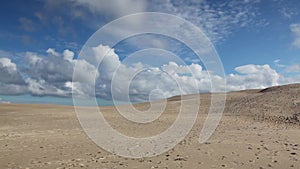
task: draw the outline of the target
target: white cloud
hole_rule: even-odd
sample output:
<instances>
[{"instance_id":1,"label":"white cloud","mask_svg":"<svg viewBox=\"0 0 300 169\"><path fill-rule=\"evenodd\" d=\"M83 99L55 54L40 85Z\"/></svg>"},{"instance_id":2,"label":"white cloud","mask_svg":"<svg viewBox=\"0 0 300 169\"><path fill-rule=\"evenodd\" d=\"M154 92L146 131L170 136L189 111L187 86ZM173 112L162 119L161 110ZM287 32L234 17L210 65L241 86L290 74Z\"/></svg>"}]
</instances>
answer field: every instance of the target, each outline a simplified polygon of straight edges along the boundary
<instances>
[{"instance_id":1,"label":"white cloud","mask_svg":"<svg viewBox=\"0 0 300 169\"><path fill-rule=\"evenodd\" d=\"M65 83L72 81L74 68L76 64L80 71L79 71L74 79L74 83L76 82L86 84L84 83L93 84L94 82L94 74L96 79L99 75L97 68L93 65L89 63L85 60L73 60L74 54L75 53L67 49L62 52L62 54L57 52L53 49L49 48L46 52L49 54L47 57L39 55L35 53L26 53L25 63L28 63L29 67L23 69L28 75L26 82L28 85L28 89L32 94L39 95L58 95L63 96L70 95L70 88Z\"/></svg>"},{"instance_id":2,"label":"white cloud","mask_svg":"<svg viewBox=\"0 0 300 169\"><path fill-rule=\"evenodd\" d=\"M70 96L70 91L68 91L61 89L50 83L48 83L44 80L38 80L29 78L25 80L28 86L28 91L33 95L37 95L42 96L46 95L63 96Z\"/></svg>"},{"instance_id":3,"label":"white cloud","mask_svg":"<svg viewBox=\"0 0 300 169\"><path fill-rule=\"evenodd\" d=\"M35 53L31 52L27 52L26 51L25 56L28 60L30 65L34 66L36 64L39 62L41 62L43 59Z\"/></svg>"},{"instance_id":4,"label":"white cloud","mask_svg":"<svg viewBox=\"0 0 300 169\"><path fill-rule=\"evenodd\" d=\"M56 52L55 49L51 48L48 48L46 52L51 55L55 56L59 56L59 53Z\"/></svg>"},{"instance_id":5,"label":"white cloud","mask_svg":"<svg viewBox=\"0 0 300 169\"><path fill-rule=\"evenodd\" d=\"M8 95L12 95L23 94L28 92L27 87L26 85L12 84L8 83L4 83L0 82L0 94Z\"/></svg>"},{"instance_id":6,"label":"white cloud","mask_svg":"<svg viewBox=\"0 0 300 169\"><path fill-rule=\"evenodd\" d=\"M21 76L17 70L17 67L15 63L11 62L12 61L8 58L0 58L0 82L5 83L19 84L23 83Z\"/></svg>"},{"instance_id":7,"label":"white cloud","mask_svg":"<svg viewBox=\"0 0 300 169\"><path fill-rule=\"evenodd\" d=\"M84 6L88 8L94 15L104 14L108 15L108 14L113 16L117 18L126 15L133 13L141 12L145 11L146 5L147 5L147 1L143 0L97 0L88 0L90 1L82 0L73 0L70 2L75 3L74 6Z\"/></svg>"},{"instance_id":8,"label":"white cloud","mask_svg":"<svg viewBox=\"0 0 300 169\"><path fill-rule=\"evenodd\" d=\"M280 68L286 67L286 65L280 64L281 59L280 61L280 59L277 59L273 61L275 65L276 66Z\"/></svg>"},{"instance_id":9,"label":"white cloud","mask_svg":"<svg viewBox=\"0 0 300 169\"><path fill-rule=\"evenodd\" d=\"M28 52L26 53L21 67L17 65L7 58L0 58L0 94L14 94L29 93L33 95L45 95L66 96L70 97L72 89L75 95L86 96L93 96L95 91L98 97L107 98L111 98L112 90L116 99L125 101L129 94L131 100L138 101L144 101L149 99L150 94L152 99L157 99L174 96L180 94L189 94L201 92L220 91L226 87L220 82L225 79L210 72L210 74L199 64L182 65L175 62L170 62L160 65L152 66L138 62L134 63L130 62L130 66L121 62L118 55L108 46L99 45L90 49L93 51L87 58L74 59L74 54L71 50L66 50L61 53L57 52L53 49L48 50L48 56L43 56L36 53ZM256 65L251 64L240 66L235 68L236 73L233 73L226 76L227 82L227 90L237 90L257 88L263 88L276 85L291 83L300 82L300 75L286 77L280 74L268 65ZM299 65L289 67L291 72L299 71ZM77 73L72 82L72 78L75 65L77 66ZM217 87L215 90L211 89L211 84L212 78ZM97 69L97 60L102 62ZM23 78L18 72L24 74Z\"/></svg>"},{"instance_id":10,"label":"white cloud","mask_svg":"<svg viewBox=\"0 0 300 169\"><path fill-rule=\"evenodd\" d=\"M275 0L277 1L273 1L274 5L278 6L277 11L281 14L284 19L291 19L299 14L299 7L298 9L299 3L298 5L296 1L295 1Z\"/></svg>"},{"instance_id":11,"label":"white cloud","mask_svg":"<svg viewBox=\"0 0 300 169\"><path fill-rule=\"evenodd\" d=\"M256 18L259 13L254 6L259 2L255 1L226 1L219 3L220 2L215 3L211 1L205 0L195 1L191 0L185 1L181 1L161 0L149 5L148 10L152 11L165 12L173 14L183 18L187 20L200 27L213 42L216 43L225 39L231 34L233 30L237 27L244 27L248 25L252 26L255 25L263 25L267 23L259 18Z\"/></svg>"},{"instance_id":12,"label":"white cloud","mask_svg":"<svg viewBox=\"0 0 300 169\"><path fill-rule=\"evenodd\" d=\"M3 94L17 94L26 92L25 82L23 80L17 69L17 65L14 63L8 58L0 58L0 93Z\"/></svg>"},{"instance_id":13,"label":"white cloud","mask_svg":"<svg viewBox=\"0 0 300 169\"><path fill-rule=\"evenodd\" d=\"M228 90L241 90L248 89L261 88L265 88L270 86L279 85L280 74L278 73L268 65L258 65L248 64L250 65L246 65L240 66L235 68L238 74L229 74L227 77L227 84Z\"/></svg>"},{"instance_id":14,"label":"white cloud","mask_svg":"<svg viewBox=\"0 0 300 169\"><path fill-rule=\"evenodd\" d=\"M0 57L12 58L11 57L13 56L12 53L2 50L0 50Z\"/></svg>"},{"instance_id":15,"label":"white cloud","mask_svg":"<svg viewBox=\"0 0 300 169\"><path fill-rule=\"evenodd\" d=\"M65 87L68 89L71 89L73 93L72 92L73 96L87 97L92 96L93 96L92 90L93 91L92 85L91 85L87 83L74 82L68 81L65 83Z\"/></svg>"},{"instance_id":16,"label":"white cloud","mask_svg":"<svg viewBox=\"0 0 300 169\"><path fill-rule=\"evenodd\" d=\"M287 66L286 71L289 73L298 73L296 72L300 73L300 64L293 64L295 65Z\"/></svg>"},{"instance_id":17,"label":"white cloud","mask_svg":"<svg viewBox=\"0 0 300 169\"><path fill-rule=\"evenodd\" d=\"M191 63L198 63L202 61L198 58L185 57L184 60Z\"/></svg>"},{"instance_id":18,"label":"white cloud","mask_svg":"<svg viewBox=\"0 0 300 169\"><path fill-rule=\"evenodd\" d=\"M10 59L8 58L0 58L0 61L1 67L6 68L7 68L9 72L15 72L17 70L16 65L17 64L12 63Z\"/></svg>"},{"instance_id":19,"label":"white cloud","mask_svg":"<svg viewBox=\"0 0 300 169\"><path fill-rule=\"evenodd\" d=\"M202 87L207 85L205 81L201 81L201 77L205 77L206 72L202 70L202 66L193 64L185 66L179 65L174 62L170 62L160 67L151 67L146 65L140 64L132 65L134 66L121 65L117 71L115 78L115 81L113 81L112 89L117 99L123 99L127 97L128 85L129 87L129 94L132 100L139 101L148 99L150 92L153 99L159 99L181 94L187 94L198 93L200 89L199 87ZM155 93L154 91L160 91Z\"/></svg>"},{"instance_id":20,"label":"white cloud","mask_svg":"<svg viewBox=\"0 0 300 169\"><path fill-rule=\"evenodd\" d=\"M91 48L92 54L90 55L83 54L88 62L94 65L100 61L101 63L98 68L100 75L96 82L96 95L106 98L110 98L113 90L114 96L115 99L123 100L130 96L132 100L136 101L147 100L150 93L151 93L152 99L156 99L174 96L180 94L180 93L185 94L197 93L200 91L209 91L211 86L207 72L202 69L201 65L197 64L185 65L186 66L180 65L174 62L170 62L161 66L151 66L141 63L137 63L128 65L120 62L118 55L114 51L114 50L107 46L99 45L99 46ZM87 88L83 88L80 83L74 83L68 82L64 84L78 93L87 93L80 90ZM181 85L181 89L177 87ZM161 91L159 92L151 92L154 91Z\"/></svg>"},{"instance_id":21,"label":"white cloud","mask_svg":"<svg viewBox=\"0 0 300 169\"><path fill-rule=\"evenodd\" d=\"M300 48L300 24L291 24L290 27L290 29L293 34L294 41L292 42L292 46L299 48Z\"/></svg>"},{"instance_id":22,"label":"white cloud","mask_svg":"<svg viewBox=\"0 0 300 169\"><path fill-rule=\"evenodd\" d=\"M67 60L71 62L73 60L74 56L74 52L67 49L66 50L65 49L63 53L63 57L66 61Z\"/></svg>"},{"instance_id":23,"label":"white cloud","mask_svg":"<svg viewBox=\"0 0 300 169\"><path fill-rule=\"evenodd\" d=\"M102 63L99 65L99 69L101 75L103 75L99 78L107 79L111 79L112 75L120 65L119 57L114 51L114 49L112 49L108 46L99 45L99 46L93 48L94 55L94 58L91 63ZM94 66L98 66L98 65L96 65Z\"/></svg>"},{"instance_id":24,"label":"white cloud","mask_svg":"<svg viewBox=\"0 0 300 169\"><path fill-rule=\"evenodd\" d=\"M197 1L193 0L180 1L172 0L146 1L148 0L68 0L55 1L48 0L45 3L45 7L48 12L51 8L54 12L62 6L68 6L69 10L70 16L74 18L79 18L89 27L97 29L103 24L123 16L140 12L162 12L176 15L185 19L191 22L204 30L204 31L213 42L217 42L222 41L228 37L237 27L241 27L257 25L265 25L266 21L258 17L260 14L257 8L258 1L231 1L217 2L206 0L201 0ZM142 18L137 18L131 22L135 23L142 22Z\"/></svg>"},{"instance_id":25,"label":"white cloud","mask_svg":"<svg viewBox=\"0 0 300 169\"><path fill-rule=\"evenodd\" d=\"M282 76L280 79L280 84L283 84L281 85L286 84L300 83L300 74L297 74L299 75L284 77L286 76Z\"/></svg>"},{"instance_id":26,"label":"white cloud","mask_svg":"<svg viewBox=\"0 0 300 169\"><path fill-rule=\"evenodd\" d=\"M290 19L294 16L298 14L298 11L294 11L290 9L286 8L283 8L278 11L286 18Z\"/></svg>"}]
</instances>

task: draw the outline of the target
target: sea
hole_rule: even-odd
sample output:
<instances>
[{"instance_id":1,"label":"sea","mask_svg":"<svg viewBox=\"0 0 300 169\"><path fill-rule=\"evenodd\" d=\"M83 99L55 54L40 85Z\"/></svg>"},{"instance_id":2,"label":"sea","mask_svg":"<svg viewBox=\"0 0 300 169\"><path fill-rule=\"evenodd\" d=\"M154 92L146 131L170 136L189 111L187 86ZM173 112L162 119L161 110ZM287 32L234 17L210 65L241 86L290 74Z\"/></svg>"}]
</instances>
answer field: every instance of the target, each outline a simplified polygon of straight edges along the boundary
<instances>
[{"instance_id":1,"label":"sea","mask_svg":"<svg viewBox=\"0 0 300 169\"><path fill-rule=\"evenodd\" d=\"M4 103L9 104L9 103L28 104L45 104L62 105L74 106L73 100L72 98L66 97L45 96L40 96L24 95L0 95L0 103ZM107 100L99 98L96 98L96 104L94 100L95 99L76 99L76 105L79 106L108 106L124 104L129 104L126 102L117 101L113 102L112 100Z\"/></svg>"}]
</instances>

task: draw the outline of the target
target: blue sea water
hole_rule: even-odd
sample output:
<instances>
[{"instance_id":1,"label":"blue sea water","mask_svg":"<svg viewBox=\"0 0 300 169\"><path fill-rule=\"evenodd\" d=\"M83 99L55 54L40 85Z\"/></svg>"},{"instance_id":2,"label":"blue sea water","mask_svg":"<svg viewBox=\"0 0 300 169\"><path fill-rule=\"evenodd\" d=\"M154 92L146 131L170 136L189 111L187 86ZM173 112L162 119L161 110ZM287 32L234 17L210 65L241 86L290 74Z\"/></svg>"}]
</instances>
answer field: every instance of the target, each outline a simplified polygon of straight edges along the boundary
<instances>
[{"instance_id":1,"label":"blue sea water","mask_svg":"<svg viewBox=\"0 0 300 169\"><path fill-rule=\"evenodd\" d=\"M46 104L63 105L67 105L71 106L75 104L73 104L73 99L71 98L62 97L46 96L41 96L21 95L12 96L10 95L0 95L0 103L12 103L31 104ZM95 105L95 104L94 100L88 99L79 99L77 105L79 106L109 106L119 104L127 104L124 102L115 102L108 100L97 98L96 101L97 101L97 105Z\"/></svg>"}]
</instances>

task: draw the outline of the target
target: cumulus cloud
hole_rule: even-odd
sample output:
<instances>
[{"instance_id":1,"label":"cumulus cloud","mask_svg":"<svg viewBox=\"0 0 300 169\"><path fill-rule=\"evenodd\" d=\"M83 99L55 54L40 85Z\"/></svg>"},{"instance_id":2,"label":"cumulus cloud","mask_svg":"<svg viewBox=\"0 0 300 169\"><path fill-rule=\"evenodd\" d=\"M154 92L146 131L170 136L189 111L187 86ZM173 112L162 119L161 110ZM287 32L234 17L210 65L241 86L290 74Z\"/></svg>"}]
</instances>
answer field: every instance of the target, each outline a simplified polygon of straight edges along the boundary
<instances>
[{"instance_id":1,"label":"cumulus cloud","mask_svg":"<svg viewBox=\"0 0 300 169\"><path fill-rule=\"evenodd\" d=\"M125 65L121 65L117 71L112 84L112 91L115 96L114 98L125 100L129 93L130 100L139 101L148 100L150 95L152 99L158 99L170 97L176 95L183 94L187 94L198 93L200 89L199 87L206 87L208 86L205 81L201 81L201 78L207 77L207 73L203 71L201 66L195 64L182 66L174 62L170 62L167 64L165 64L160 67L153 67L139 63L131 66ZM210 90L207 88L204 90Z\"/></svg>"},{"instance_id":2,"label":"cumulus cloud","mask_svg":"<svg viewBox=\"0 0 300 169\"><path fill-rule=\"evenodd\" d=\"M49 54L55 56L59 56L59 53L56 52L55 49L51 48L49 48L45 51Z\"/></svg>"},{"instance_id":3,"label":"cumulus cloud","mask_svg":"<svg viewBox=\"0 0 300 169\"><path fill-rule=\"evenodd\" d=\"M67 96L71 94L71 90L66 83L72 81L73 73L75 65L80 69L73 81L76 82L86 83L93 84L95 78L90 76L91 74L95 74L96 79L99 75L97 68L93 65L89 63L85 60L73 60L74 52L67 49L62 52L64 53L58 53L53 49L49 48L46 52L48 53L48 56L40 56L35 53L26 53L26 57L25 62L29 66L24 69L28 76L26 82L28 85L28 89L32 94L39 95L50 95Z\"/></svg>"},{"instance_id":4,"label":"cumulus cloud","mask_svg":"<svg viewBox=\"0 0 300 169\"><path fill-rule=\"evenodd\" d=\"M98 69L100 75L96 82L96 95L101 97L110 99L112 97L122 101L130 99L132 101L144 101L149 99L149 95L151 95L151 99L159 99L181 94L186 94L199 93L199 91L211 91L210 77L216 79L220 78L216 75L211 74L209 75L207 71L203 70L202 66L198 64L183 65L172 61L161 65L162 66L152 66L145 63L138 62L134 63L130 62L130 64L121 62L119 56L110 47L100 45L91 49L93 54L83 58L89 62L90 64L97 64L100 60L101 62ZM83 89L79 84L69 83L67 84L77 91L77 93L85 93L79 90ZM225 89L223 85L221 89Z\"/></svg>"},{"instance_id":5,"label":"cumulus cloud","mask_svg":"<svg viewBox=\"0 0 300 169\"><path fill-rule=\"evenodd\" d=\"M44 80L43 79L39 80L29 78L26 80L28 91L33 95L43 96L45 95L62 96L66 96L70 95L70 92L60 89L59 86L58 86L54 84L48 83Z\"/></svg>"},{"instance_id":6,"label":"cumulus cloud","mask_svg":"<svg viewBox=\"0 0 300 169\"><path fill-rule=\"evenodd\" d=\"M0 72L1 76L0 77L0 81L4 83L9 83L18 84L23 83L21 76L17 70L17 67L15 63L12 63L10 59L8 58L0 58Z\"/></svg>"},{"instance_id":7,"label":"cumulus cloud","mask_svg":"<svg viewBox=\"0 0 300 169\"><path fill-rule=\"evenodd\" d=\"M269 65L258 65L248 64L250 65L245 65L234 68L237 72L237 74L229 74L227 77L227 84L228 90L239 90L248 89L259 88L263 88L276 85L279 85L279 82L280 74L277 73L276 70L272 69Z\"/></svg>"},{"instance_id":8,"label":"cumulus cloud","mask_svg":"<svg viewBox=\"0 0 300 169\"><path fill-rule=\"evenodd\" d=\"M190 94L202 92L211 92L224 91L225 87L221 82L227 78L227 91L255 88L263 88L276 85L291 83L300 82L300 76L286 77L279 73L268 65L243 65L235 68L236 72L223 77L216 75L212 72L207 72L200 64L194 63L186 65L174 61L166 62L161 65L152 66L141 62L133 63L128 63L121 61L118 55L108 46L99 45L91 48L91 53L85 57L74 60L74 53L68 49L60 53L51 48L47 50L45 56L36 53L28 52L25 53L22 61L22 65L18 65L7 58L0 58L0 94L18 94L27 93L41 96L46 95L70 97L72 93L78 96L97 96L103 98L110 99L113 97L118 100L145 101L149 99L159 99L181 94ZM299 70L299 66L291 66L290 69L294 72ZM212 90L211 81L216 82L216 88ZM73 71L76 72L73 78ZM101 61L100 65L96 64ZM18 72L22 72L22 75Z\"/></svg>"},{"instance_id":9,"label":"cumulus cloud","mask_svg":"<svg viewBox=\"0 0 300 169\"><path fill-rule=\"evenodd\" d=\"M27 87L26 85L22 85L14 84L4 83L0 82L0 94L7 95L13 95L24 94L28 92Z\"/></svg>"},{"instance_id":10,"label":"cumulus cloud","mask_svg":"<svg viewBox=\"0 0 300 169\"><path fill-rule=\"evenodd\" d=\"M63 58L66 60L71 62L73 60L74 56L74 52L71 51L67 49L65 50L64 50L63 54Z\"/></svg>"},{"instance_id":11,"label":"cumulus cloud","mask_svg":"<svg viewBox=\"0 0 300 169\"><path fill-rule=\"evenodd\" d=\"M26 91L26 87L24 85L25 83L17 69L17 65L14 63L8 58L0 58L0 93L3 94L17 94L22 93Z\"/></svg>"},{"instance_id":12,"label":"cumulus cloud","mask_svg":"<svg viewBox=\"0 0 300 169\"><path fill-rule=\"evenodd\" d=\"M300 83L300 75L298 74L299 75L290 76L284 77L286 76L282 76L280 80L280 84L287 84Z\"/></svg>"},{"instance_id":13,"label":"cumulus cloud","mask_svg":"<svg viewBox=\"0 0 300 169\"><path fill-rule=\"evenodd\" d=\"M113 74L119 66L120 64L119 56L114 52L114 50L107 46L100 45L98 46L93 48L94 60L93 58L92 63L101 63L99 66L99 71L102 76L99 77L104 80L111 79L111 78ZM97 66L99 65L94 65Z\"/></svg>"},{"instance_id":14,"label":"cumulus cloud","mask_svg":"<svg viewBox=\"0 0 300 169\"><path fill-rule=\"evenodd\" d=\"M292 46L299 48L300 48L300 24L291 24L290 27L291 32L292 32L294 37L294 41L292 42Z\"/></svg>"}]
</instances>

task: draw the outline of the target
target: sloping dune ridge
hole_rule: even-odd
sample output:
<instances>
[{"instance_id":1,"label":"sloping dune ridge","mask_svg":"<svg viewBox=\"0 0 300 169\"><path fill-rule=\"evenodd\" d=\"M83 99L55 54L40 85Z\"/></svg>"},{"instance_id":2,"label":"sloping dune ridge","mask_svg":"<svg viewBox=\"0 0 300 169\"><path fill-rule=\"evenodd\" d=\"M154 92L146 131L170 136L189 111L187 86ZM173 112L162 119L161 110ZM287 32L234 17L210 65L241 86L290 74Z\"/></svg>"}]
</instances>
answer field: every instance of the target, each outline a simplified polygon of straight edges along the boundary
<instances>
[{"instance_id":1,"label":"sloping dune ridge","mask_svg":"<svg viewBox=\"0 0 300 169\"><path fill-rule=\"evenodd\" d=\"M233 92L227 94L226 106L220 124L210 139L204 145L198 142L200 132L210 106L211 94L200 94L201 102L196 122L191 131L176 147L158 156L135 159L120 157L104 150L93 143L83 131L77 119L73 106L14 104L0 104L0 168L58 168L89 168L110 169L115 168L146 169L153 169L157 168L166 169L182 168L195 169L202 168L206 169L213 168L235 168L256 169L273 168L283 169L290 168L300 169L300 84L292 84L267 88L262 90L258 89ZM200 95L188 95L183 97L177 96L167 99L167 105L162 115L156 120L148 124L138 124L125 119L118 113L115 107L100 107L101 112L113 128L126 135L137 137L144 137L156 135L167 129L175 120L180 109L181 100L186 100L190 107L195 106L192 101ZM139 110L146 110L151 106L148 102L134 105ZM154 101L152 106L161 102Z\"/></svg>"},{"instance_id":2,"label":"sloping dune ridge","mask_svg":"<svg viewBox=\"0 0 300 169\"><path fill-rule=\"evenodd\" d=\"M280 123L299 124L300 122L300 84L291 84L293 85L277 86L268 88L261 90L253 90L253 92L249 91L248 95L243 97L234 99L227 105L227 109L224 113L242 115L253 117L256 120L270 121L276 123L276 124Z\"/></svg>"}]
</instances>

